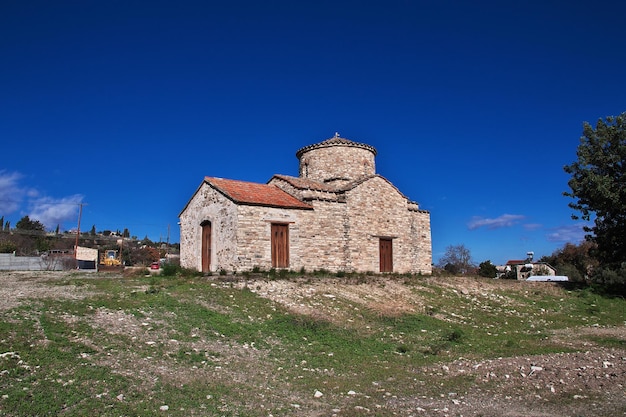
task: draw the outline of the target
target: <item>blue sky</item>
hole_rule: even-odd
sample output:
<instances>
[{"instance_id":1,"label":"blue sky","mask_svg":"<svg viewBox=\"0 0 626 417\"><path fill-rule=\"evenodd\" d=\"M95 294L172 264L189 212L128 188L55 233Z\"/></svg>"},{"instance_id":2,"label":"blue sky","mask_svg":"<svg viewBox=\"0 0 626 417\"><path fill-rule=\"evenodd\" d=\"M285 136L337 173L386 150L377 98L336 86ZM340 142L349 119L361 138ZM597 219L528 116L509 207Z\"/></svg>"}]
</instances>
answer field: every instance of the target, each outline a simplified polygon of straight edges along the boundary
<instances>
[{"instance_id":1,"label":"blue sky","mask_svg":"<svg viewBox=\"0 0 626 417\"><path fill-rule=\"evenodd\" d=\"M530 250L540 257L582 237L581 223L572 221L563 166L574 161L583 123L626 111L626 61L623 20L626 4L618 1L531 1L527 2L445 1L132 1L3 1L0 5L0 214L13 225L26 214L52 228L75 229L79 204L84 202L81 229L129 229L132 235L159 240L179 241L177 215L206 175L265 183L274 174L298 175L297 149L340 134L344 137L377 148L377 171L432 214L433 258L436 263L449 245L465 244L477 263L489 259L496 263L521 258Z\"/></svg>"}]
</instances>

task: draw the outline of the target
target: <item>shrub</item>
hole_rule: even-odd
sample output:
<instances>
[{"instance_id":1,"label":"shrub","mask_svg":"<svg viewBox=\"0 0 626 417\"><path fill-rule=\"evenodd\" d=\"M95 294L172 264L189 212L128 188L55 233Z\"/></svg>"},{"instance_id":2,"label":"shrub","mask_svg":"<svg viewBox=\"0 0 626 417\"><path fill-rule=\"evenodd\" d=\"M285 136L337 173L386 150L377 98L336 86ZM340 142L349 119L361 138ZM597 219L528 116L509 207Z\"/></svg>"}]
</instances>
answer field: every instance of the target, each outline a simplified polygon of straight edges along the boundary
<instances>
[{"instance_id":1,"label":"shrub","mask_svg":"<svg viewBox=\"0 0 626 417\"><path fill-rule=\"evenodd\" d=\"M410 350L408 346L403 344L404 345L401 345L397 346L396 351L397 352L401 354L405 354L409 352Z\"/></svg>"},{"instance_id":2,"label":"shrub","mask_svg":"<svg viewBox=\"0 0 626 417\"><path fill-rule=\"evenodd\" d=\"M0 253L12 253L16 251L18 246L14 243L10 241L0 241Z\"/></svg>"},{"instance_id":3,"label":"shrub","mask_svg":"<svg viewBox=\"0 0 626 417\"><path fill-rule=\"evenodd\" d=\"M459 343L463 339L464 335L463 331L459 329L453 329L452 331L448 333L445 337L446 340L453 343Z\"/></svg>"},{"instance_id":4,"label":"shrub","mask_svg":"<svg viewBox=\"0 0 626 417\"><path fill-rule=\"evenodd\" d=\"M175 276L180 273L182 269L180 266L169 263L163 263L162 266L161 276Z\"/></svg>"},{"instance_id":5,"label":"shrub","mask_svg":"<svg viewBox=\"0 0 626 417\"><path fill-rule=\"evenodd\" d=\"M481 263L480 262L478 273L481 277L494 278L497 276L497 270L496 266L492 264L490 260L488 260Z\"/></svg>"}]
</instances>

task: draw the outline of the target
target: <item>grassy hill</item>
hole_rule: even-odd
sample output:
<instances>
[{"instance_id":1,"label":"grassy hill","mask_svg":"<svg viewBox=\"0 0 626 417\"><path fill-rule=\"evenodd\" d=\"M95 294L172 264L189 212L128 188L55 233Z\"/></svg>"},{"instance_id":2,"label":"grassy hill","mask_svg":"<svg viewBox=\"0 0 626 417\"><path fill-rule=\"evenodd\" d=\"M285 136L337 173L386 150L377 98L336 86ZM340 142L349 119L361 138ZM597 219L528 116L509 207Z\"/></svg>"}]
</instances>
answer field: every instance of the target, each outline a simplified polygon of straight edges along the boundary
<instances>
[{"instance_id":1,"label":"grassy hill","mask_svg":"<svg viewBox=\"0 0 626 417\"><path fill-rule=\"evenodd\" d=\"M191 277L129 276L106 274L0 272L0 414L11 416L41 415L166 416L357 416L368 415L531 416L610 416L626 414L626 302L621 298L607 298L587 290L568 289L553 283L533 283L472 278L445 278L348 275L344 277L290 276L281 279L261 273L247 276Z\"/></svg>"}]
</instances>

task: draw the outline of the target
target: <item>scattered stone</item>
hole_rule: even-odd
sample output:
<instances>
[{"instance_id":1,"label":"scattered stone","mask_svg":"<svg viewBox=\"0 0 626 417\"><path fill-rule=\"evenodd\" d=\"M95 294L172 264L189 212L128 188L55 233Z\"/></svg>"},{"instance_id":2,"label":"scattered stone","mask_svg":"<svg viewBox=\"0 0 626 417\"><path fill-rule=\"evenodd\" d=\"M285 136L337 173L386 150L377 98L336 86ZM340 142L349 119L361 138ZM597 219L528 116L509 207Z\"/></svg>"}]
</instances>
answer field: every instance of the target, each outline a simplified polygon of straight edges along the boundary
<instances>
[{"instance_id":1,"label":"scattered stone","mask_svg":"<svg viewBox=\"0 0 626 417\"><path fill-rule=\"evenodd\" d=\"M19 359L21 357L15 352L10 351L0 354L0 358L15 358Z\"/></svg>"},{"instance_id":2,"label":"scattered stone","mask_svg":"<svg viewBox=\"0 0 626 417\"><path fill-rule=\"evenodd\" d=\"M323 396L323 393L318 390L316 390L314 394L315 399L316 398L319 398Z\"/></svg>"},{"instance_id":3,"label":"scattered stone","mask_svg":"<svg viewBox=\"0 0 626 417\"><path fill-rule=\"evenodd\" d=\"M372 411L368 414L362 409L331 410L334 414L351 413L357 415L382 415L392 407L394 415L412 415L416 417L431 415L443 417L447 406L453 405L448 416L491 415L531 415L526 412L531 405L538 415L551 415L547 410L553 407L556 394L562 395L571 412L567 415L612 415L610 410L620 409L625 404L624 389L626 385L626 355L620 346L603 346L588 341L583 335L610 336L618 340L626 339L626 326L589 327L588 323L579 328L554 331L554 336L547 336L557 344L567 346L568 350L562 353L487 359L459 358L445 364L439 363L417 368L413 384L416 394L408 398L393 399L385 394L395 385L386 381L363 381L364 387L355 386L360 392L343 390L345 403L357 402L355 395L367 402ZM94 318L94 326L105 329L113 334L127 332L140 345L151 339L168 349L176 342L165 335L148 333L148 325L123 312L111 312L100 308ZM444 387L435 395L419 395L419 388L428 382L429 376L462 377L471 378L476 382L454 396ZM144 356L135 368L142 378L155 377L167 371L158 361ZM232 364L226 357L216 361L225 366L211 366L210 373L217 372L217 378L228 378ZM105 350L106 355L79 352L79 358L101 358L110 362L116 358L117 352ZM0 366L4 360L20 361L18 352L0 352ZM113 398L126 402L123 393L115 397L114 392L94 394L96 398ZM348 291L334 281L332 291L336 291L337 297L343 299ZM322 294L330 294L320 283L318 295L327 305L335 304ZM192 336L199 347L207 343L199 332L194 328ZM311 408L328 406L322 396ZM389 295L388 290L377 296L382 305ZM292 404L295 414L303 412L304 405ZM257 285L292 285L288 282L268 282ZM218 402L207 394L205 403ZM319 305L304 304L313 312ZM469 286L469 294L478 294L476 288ZM279 293L288 302L288 290ZM0 369L0 379L9 372ZM310 369L310 372L322 373L322 369ZM457 320L463 316L449 314ZM331 368L323 373L338 372ZM374 287L367 295L380 289ZM28 281L29 289L33 286L33 281ZM56 291L59 286L47 286ZM334 388L322 385L327 391ZM124 362L116 362L116 366L122 366ZM217 338L225 336L215 332ZM528 319L539 320L532 315ZM297 287L291 291L297 294ZM424 328L421 334L428 334ZM7 399L0 392L0 398ZM169 412L160 413L165 417ZM202 404L201 409L209 408ZM66 315L67 320L73 317Z\"/></svg>"},{"instance_id":4,"label":"scattered stone","mask_svg":"<svg viewBox=\"0 0 626 417\"><path fill-rule=\"evenodd\" d=\"M160 410L163 411L167 411L169 410L169 406L167 405L162 405L164 406L160 406Z\"/></svg>"}]
</instances>

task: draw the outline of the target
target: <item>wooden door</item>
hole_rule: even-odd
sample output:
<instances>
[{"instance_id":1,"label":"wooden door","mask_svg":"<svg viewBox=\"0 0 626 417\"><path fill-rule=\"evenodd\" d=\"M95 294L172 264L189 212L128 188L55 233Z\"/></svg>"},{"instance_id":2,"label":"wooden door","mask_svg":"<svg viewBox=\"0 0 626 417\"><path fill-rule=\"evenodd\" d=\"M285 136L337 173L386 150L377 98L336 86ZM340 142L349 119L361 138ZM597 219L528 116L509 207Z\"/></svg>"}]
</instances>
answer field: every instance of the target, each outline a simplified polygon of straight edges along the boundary
<instances>
[{"instance_id":1,"label":"wooden door","mask_svg":"<svg viewBox=\"0 0 626 417\"><path fill-rule=\"evenodd\" d=\"M380 265L380 272L393 272L393 258L392 239L388 238L380 238L379 243Z\"/></svg>"},{"instance_id":2,"label":"wooden door","mask_svg":"<svg viewBox=\"0 0 626 417\"><path fill-rule=\"evenodd\" d=\"M206 222L202 223L202 249L201 247L202 255L202 272L207 273L211 272L211 231L212 233L211 222Z\"/></svg>"},{"instance_id":3,"label":"wooden door","mask_svg":"<svg viewBox=\"0 0 626 417\"><path fill-rule=\"evenodd\" d=\"M288 224L271 224L271 247L272 267L277 268L289 268L289 243Z\"/></svg>"}]
</instances>

